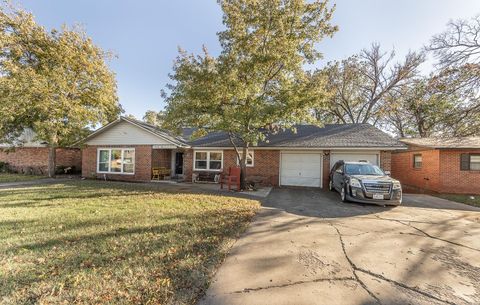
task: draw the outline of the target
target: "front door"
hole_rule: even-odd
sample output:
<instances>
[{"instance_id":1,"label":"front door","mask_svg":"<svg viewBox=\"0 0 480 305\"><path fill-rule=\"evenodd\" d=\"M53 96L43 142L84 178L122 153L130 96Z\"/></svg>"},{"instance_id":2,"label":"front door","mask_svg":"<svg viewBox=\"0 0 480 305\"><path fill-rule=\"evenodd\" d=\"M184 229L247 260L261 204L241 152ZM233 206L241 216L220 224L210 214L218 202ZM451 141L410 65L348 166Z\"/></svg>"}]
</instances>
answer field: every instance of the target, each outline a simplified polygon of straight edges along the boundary
<instances>
[{"instance_id":1,"label":"front door","mask_svg":"<svg viewBox=\"0 0 480 305\"><path fill-rule=\"evenodd\" d=\"M176 152L175 157L175 175L182 175L183 173L183 152Z\"/></svg>"}]
</instances>

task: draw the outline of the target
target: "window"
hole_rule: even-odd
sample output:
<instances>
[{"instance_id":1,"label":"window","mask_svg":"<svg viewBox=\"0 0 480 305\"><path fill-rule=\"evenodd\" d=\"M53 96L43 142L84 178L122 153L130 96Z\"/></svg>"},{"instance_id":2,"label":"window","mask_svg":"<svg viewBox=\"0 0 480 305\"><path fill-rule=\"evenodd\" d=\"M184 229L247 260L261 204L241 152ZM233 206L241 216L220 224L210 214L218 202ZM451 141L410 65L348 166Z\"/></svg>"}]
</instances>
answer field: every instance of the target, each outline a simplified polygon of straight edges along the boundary
<instances>
[{"instance_id":1,"label":"window","mask_svg":"<svg viewBox=\"0 0 480 305\"><path fill-rule=\"evenodd\" d=\"M246 166L249 167L253 167L254 165L254 155L253 151L249 151L247 154L246 162ZM240 163L240 159L239 161L237 156L237 165L241 164ZM240 157L242 157L243 156L243 152L239 152Z\"/></svg>"},{"instance_id":2,"label":"window","mask_svg":"<svg viewBox=\"0 0 480 305\"><path fill-rule=\"evenodd\" d=\"M460 169L463 170L479 170L480 172L480 154L472 154L464 153L466 154L461 154L460 159Z\"/></svg>"},{"instance_id":3,"label":"window","mask_svg":"<svg viewBox=\"0 0 480 305\"><path fill-rule=\"evenodd\" d=\"M194 170L205 170L220 171L223 166L223 151L197 151L194 155Z\"/></svg>"},{"instance_id":4,"label":"window","mask_svg":"<svg viewBox=\"0 0 480 305\"><path fill-rule=\"evenodd\" d=\"M130 148L126 149L115 148L111 149L98 149L98 159L97 172L102 173L134 174L135 154L135 149Z\"/></svg>"},{"instance_id":5,"label":"window","mask_svg":"<svg viewBox=\"0 0 480 305\"><path fill-rule=\"evenodd\" d=\"M474 155L475 154L470 154L470 170L480 170L480 154Z\"/></svg>"},{"instance_id":6,"label":"window","mask_svg":"<svg viewBox=\"0 0 480 305\"><path fill-rule=\"evenodd\" d=\"M413 156L413 167L416 168L422 168L422 155L420 154L416 154L414 155Z\"/></svg>"}]
</instances>

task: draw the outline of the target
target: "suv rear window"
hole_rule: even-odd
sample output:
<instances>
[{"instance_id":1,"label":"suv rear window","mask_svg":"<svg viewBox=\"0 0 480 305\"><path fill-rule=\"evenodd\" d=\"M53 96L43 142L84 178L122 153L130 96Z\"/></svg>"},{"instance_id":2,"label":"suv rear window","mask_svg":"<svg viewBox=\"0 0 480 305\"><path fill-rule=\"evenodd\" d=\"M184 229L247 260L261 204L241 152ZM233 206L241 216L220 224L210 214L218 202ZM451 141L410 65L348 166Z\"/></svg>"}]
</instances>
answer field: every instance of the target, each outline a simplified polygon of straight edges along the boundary
<instances>
[{"instance_id":1,"label":"suv rear window","mask_svg":"<svg viewBox=\"0 0 480 305\"><path fill-rule=\"evenodd\" d=\"M384 175L383 171L377 166L376 166L369 164L346 164L345 167L345 173L349 175Z\"/></svg>"}]
</instances>

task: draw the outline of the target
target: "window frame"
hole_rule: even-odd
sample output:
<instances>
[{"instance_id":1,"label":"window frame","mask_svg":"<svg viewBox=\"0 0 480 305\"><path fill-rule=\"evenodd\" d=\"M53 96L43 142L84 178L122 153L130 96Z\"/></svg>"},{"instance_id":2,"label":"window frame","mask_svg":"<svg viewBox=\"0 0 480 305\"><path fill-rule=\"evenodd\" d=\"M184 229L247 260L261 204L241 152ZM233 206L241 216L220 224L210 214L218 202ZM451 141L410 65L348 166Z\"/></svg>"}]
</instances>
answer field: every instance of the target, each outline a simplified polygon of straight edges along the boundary
<instances>
[{"instance_id":1,"label":"window frame","mask_svg":"<svg viewBox=\"0 0 480 305\"><path fill-rule=\"evenodd\" d=\"M223 171L224 159L224 154L222 150L195 150L193 154L193 170L196 171L206 171L221 172ZM210 169L210 154L213 153L220 153L221 155L221 167L218 169ZM198 169L196 166L196 160L197 162L196 155L198 153L207 153L207 157L206 162L207 167L204 169ZM217 162L219 161L217 160L213 160Z\"/></svg>"},{"instance_id":2,"label":"window frame","mask_svg":"<svg viewBox=\"0 0 480 305\"><path fill-rule=\"evenodd\" d=\"M413 154L413 168L416 169L421 169L423 166L423 158L422 154ZM419 162L415 161L416 157L420 157L421 159L421 161ZM417 163L420 163L420 166L417 166Z\"/></svg>"},{"instance_id":3,"label":"window frame","mask_svg":"<svg viewBox=\"0 0 480 305\"><path fill-rule=\"evenodd\" d=\"M135 161L136 152L135 148L131 147L127 148L115 147L110 147L108 148L97 148L97 157L96 172L100 174L113 174L130 175L134 175L135 173L136 163L136 159ZM119 172L115 172L111 171L111 159L112 151L115 150L120 150L121 152L121 171ZM125 151L133 151L133 171L131 172L124 172L124 165L127 164L131 164L129 163L124 163L124 157ZM106 163L104 162L100 162L100 152L102 151L108 151L108 171L101 171L100 168L100 163Z\"/></svg>"},{"instance_id":4,"label":"window frame","mask_svg":"<svg viewBox=\"0 0 480 305\"><path fill-rule=\"evenodd\" d=\"M246 167L254 167L254 151L252 150L248 150L247 155L250 154L251 154L251 160L252 160L251 164L248 164L248 156L247 159ZM238 167L240 165L240 161L238 157L235 152L235 157L236 155L237 163ZM243 151L241 151L239 153L241 157L243 155Z\"/></svg>"},{"instance_id":5,"label":"window frame","mask_svg":"<svg viewBox=\"0 0 480 305\"><path fill-rule=\"evenodd\" d=\"M480 169L472 169L472 156L479 157L480 157L480 153L469 153L469 170L472 171L480 171ZM477 163L476 161L475 163Z\"/></svg>"}]
</instances>

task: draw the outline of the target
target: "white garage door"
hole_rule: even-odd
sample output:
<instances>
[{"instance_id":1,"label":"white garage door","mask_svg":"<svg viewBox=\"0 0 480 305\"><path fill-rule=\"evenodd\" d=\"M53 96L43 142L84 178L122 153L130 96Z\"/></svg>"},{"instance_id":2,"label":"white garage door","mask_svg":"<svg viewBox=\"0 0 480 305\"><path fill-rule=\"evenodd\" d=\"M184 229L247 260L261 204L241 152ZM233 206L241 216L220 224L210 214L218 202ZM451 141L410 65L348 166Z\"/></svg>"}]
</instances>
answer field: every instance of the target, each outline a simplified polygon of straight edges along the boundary
<instances>
[{"instance_id":1,"label":"white garage door","mask_svg":"<svg viewBox=\"0 0 480 305\"><path fill-rule=\"evenodd\" d=\"M332 168L335 163L340 160L348 161L352 161L356 162L361 161L367 161L375 165L379 165L379 155L376 151L371 153L331 153L330 160L330 167Z\"/></svg>"},{"instance_id":2,"label":"white garage door","mask_svg":"<svg viewBox=\"0 0 480 305\"><path fill-rule=\"evenodd\" d=\"M290 152L281 154L280 184L287 186L298 186L317 187L321 187L322 167L322 155L319 153L291 153Z\"/></svg>"}]
</instances>

